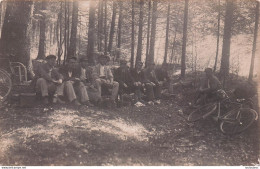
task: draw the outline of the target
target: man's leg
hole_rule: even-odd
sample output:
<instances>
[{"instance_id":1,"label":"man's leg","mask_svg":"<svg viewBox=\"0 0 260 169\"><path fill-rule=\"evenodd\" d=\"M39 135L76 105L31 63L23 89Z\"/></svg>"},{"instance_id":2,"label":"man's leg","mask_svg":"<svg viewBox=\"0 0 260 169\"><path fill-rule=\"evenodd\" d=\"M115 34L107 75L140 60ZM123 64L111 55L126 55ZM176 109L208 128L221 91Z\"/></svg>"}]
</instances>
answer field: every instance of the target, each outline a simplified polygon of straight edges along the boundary
<instances>
[{"instance_id":1,"label":"man's leg","mask_svg":"<svg viewBox=\"0 0 260 169\"><path fill-rule=\"evenodd\" d=\"M46 80L42 78L39 78L36 83L36 90L39 94L40 92L43 98L44 97L48 96L48 85Z\"/></svg>"},{"instance_id":2,"label":"man's leg","mask_svg":"<svg viewBox=\"0 0 260 169\"><path fill-rule=\"evenodd\" d=\"M153 101L155 97L154 95L153 86L152 84L148 83L145 84L146 90L146 94L148 101Z\"/></svg>"},{"instance_id":3,"label":"man's leg","mask_svg":"<svg viewBox=\"0 0 260 169\"><path fill-rule=\"evenodd\" d=\"M73 85L71 81L66 81L64 85L66 94L69 101L71 102L75 100L76 100L76 95L74 90Z\"/></svg>"},{"instance_id":4,"label":"man's leg","mask_svg":"<svg viewBox=\"0 0 260 169\"><path fill-rule=\"evenodd\" d=\"M112 85L112 91L111 100L115 101L115 100L117 97L118 96L119 84L118 82L114 81Z\"/></svg>"},{"instance_id":5,"label":"man's leg","mask_svg":"<svg viewBox=\"0 0 260 169\"><path fill-rule=\"evenodd\" d=\"M160 99L161 97L162 86L160 85L156 85L155 87L154 85L154 89L155 97L156 99Z\"/></svg>"},{"instance_id":6,"label":"man's leg","mask_svg":"<svg viewBox=\"0 0 260 169\"><path fill-rule=\"evenodd\" d=\"M90 101L89 100L88 94L85 86L83 82L80 82L78 86L79 93L80 97L80 101L83 103Z\"/></svg>"}]
</instances>

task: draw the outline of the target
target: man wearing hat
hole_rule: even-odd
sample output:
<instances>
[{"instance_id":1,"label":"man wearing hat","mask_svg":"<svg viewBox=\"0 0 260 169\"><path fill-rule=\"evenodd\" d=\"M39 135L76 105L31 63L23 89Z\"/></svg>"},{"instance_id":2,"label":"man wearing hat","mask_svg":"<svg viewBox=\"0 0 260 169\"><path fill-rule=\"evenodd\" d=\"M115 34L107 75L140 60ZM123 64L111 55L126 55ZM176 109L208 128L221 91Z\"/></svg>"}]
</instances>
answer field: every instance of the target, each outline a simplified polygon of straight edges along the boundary
<instances>
[{"instance_id":1,"label":"man wearing hat","mask_svg":"<svg viewBox=\"0 0 260 169\"><path fill-rule=\"evenodd\" d=\"M81 66L78 64L77 59L76 57L71 57L69 58L68 59L68 64L60 70L62 73L64 77L64 81L65 91L67 97L69 101L70 102L78 106L82 104L89 106L93 106L92 105L89 101L89 99L87 91L85 86L81 79Z\"/></svg>"},{"instance_id":2,"label":"man wearing hat","mask_svg":"<svg viewBox=\"0 0 260 169\"><path fill-rule=\"evenodd\" d=\"M155 71L155 64L154 62L150 62L149 61L148 66L144 71L144 82L146 90L146 95L149 102L147 103L151 103L153 102L157 103L161 96L162 84L157 78Z\"/></svg>"},{"instance_id":3,"label":"man wearing hat","mask_svg":"<svg viewBox=\"0 0 260 169\"><path fill-rule=\"evenodd\" d=\"M64 95L63 94L64 86L63 81L63 77L55 68L56 60L56 56L54 55L48 55L46 58L46 63L45 63L40 66L39 67L39 79L37 79L36 86L36 91L42 95L44 104L49 104L48 97L50 93L50 92L54 92L53 101L53 103L65 103L59 98Z\"/></svg>"},{"instance_id":4,"label":"man wearing hat","mask_svg":"<svg viewBox=\"0 0 260 169\"><path fill-rule=\"evenodd\" d=\"M220 81L218 79L213 73L212 69L210 68L206 68L204 72L205 72L205 76L204 77L201 81L201 83L200 87L198 91L199 92L198 99L196 99L196 103L194 104L200 104L208 99L209 99L213 98L216 94L217 91L222 88L221 85Z\"/></svg>"},{"instance_id":5,"label":"man wearing hat","mask_svg":"<svg viewBox=\"0 0 260 169\"><path fill-rule=\"evenodd\" d=\"M119 84L119 93L121 94L125 93L129 94L134 92L134 81L130 73L129 68L127 65L127 61L124 59L120 59L120 67L115 70L115 79Z\"/></svg>"},{"instance_id":6,"label":"man wearing hat","mask_svg":"<svg viewBox=\"0 0 260 169\"><path fill-rule=\"evenodd\" d=\"M99 57L99 64L98 64L94 67L93 76L95 79L95 83L96 83L100 98L101 98L101 87L108 88L112 88L112 93L110 98L113 105L115 105L115 99L117 98L119 87L119 83L115 81L111 70L109 66L106 65L109 60L110 60L109 56L107 56L103 54L102 53Z\"/></svg>"}]
</instances>

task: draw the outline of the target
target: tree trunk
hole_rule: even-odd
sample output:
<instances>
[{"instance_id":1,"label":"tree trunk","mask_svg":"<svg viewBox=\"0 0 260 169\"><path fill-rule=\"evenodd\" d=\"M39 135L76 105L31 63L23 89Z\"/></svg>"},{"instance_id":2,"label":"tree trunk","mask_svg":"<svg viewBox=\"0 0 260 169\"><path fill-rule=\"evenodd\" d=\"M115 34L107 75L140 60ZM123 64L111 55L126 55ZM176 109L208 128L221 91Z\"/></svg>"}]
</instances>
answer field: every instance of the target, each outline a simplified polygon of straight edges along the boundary
<instances>
[{"instance_id":1,"label":"tree trunk","mask_svg":"<svg viewBox=\"0 0 260 169\"><path fill-rule=\"evenodd\" d=\"M107 53L107 0L103 0L105 1L105 9L104 16L105 14L104 19L104 34L105 38L104 49L105 56Z\"/></svg>"},{"instance_id":2,"label":"tree trunk","mask_svg":"<svg viewBox=\"0 0 260 169\"><path fill-rule=\"evenodd\" d=\"M148 62L149 63L154 63L154 54L155 44L156 34L156 30L157 14L157 3L158 3L157 1L153 1L153 4L152 19L151 32L150 47ZM147 62L146 65L147 67Z\"/></svg>"},{"instance_id":3,"label":"tree trunk","mask_svg":"<svg viewBox=\"0 0 260 169\"><path fill-rule=\"evenodd\" d=\"M10 60L23 63L26 67L31 66L30 51L30 37L32 25L31 22L31 18L33 7L33 2L31 1L8 1L7 4L6 12L3 25L1 34L0 47L2 55L0 57L9 57ZM0 66L1 67L5 63L1 61Z\"/></svg>"},{"instance_id":4,"label":"tree trunk","mask_svg":"<svg viewBox=\"0 0 260 169\"><path fill-rule=\"evenodd\" d=\"M95 9L96 11L95 6L95 2L91 1L90 0L89 13L89 21L88 38L88 43L87 52L87 56L89 60L89 63L93 65L94 64L95 64L94 52L95 38Z\"/></svg>"},{"instance_id":5,"label":"tree trunk","mask_svg":"<svg viewBox=\"0 0 260 169\"><path fill-rule=\"evenodd\" d=\"M220 0L218 2L218 21L217 36L217 43L216 54L214 68L214 73L216 70L218 58L219 44L220 30Z\"/></svg>"},{"instance_id":6,"label":"tree trunk","mask_svg":"<svg viewBox=\"0 0 260 169\"><path fill-rule=\"evenodd\" d=\"M122 10L123 6L122 8L122 2L121 1L117 2L119 3L119 12L118 27L118 38L117 47L120 51L118 53L117 51L117 59L121 58L120 57L120 54L121 50L120 50L121 48L121 39L122 25L122 18L123 20L122 14Z\"/></svg>"},{"instance_id":7,"label":"tree trunk","mask_svg":"<svg viewBox=\"0 0 260 169\"><path fill-rule=\"evenodd\" d=\"M167 18L166 33L165 46L165 50L164 59L163 63L167 63L167 59L168 49L168 45L169 41L168 43L169 29L169 25L170 11L170 2L168 2L168 5Z\"/></svg>"},{"instance_id":8,"label":"tree trunk","mask_svg":"<svg viewBox=\"0 0 260 169\"><path fill-rule=\"evenodd\" d=\"M97 34L98 38L98 51L102 51L103 34L103 0L100 0L99 4L98 15L98 36Z\"/></svg>"},{"instance_id":9,"label":"tree trunk","mask_svg":"<svg viewBox=\"0 0 260 169\"><path fill-rule=\"evenodd\" d=\"M71 30L70 43L68 51L68 56L76 56L76 51L77 37L77 33L78 17L78 1L74 1L73 4L72 21Z\"/></svg>"},{"instance_id":10,"label":"tree trunk","mask_svg":"<svg viewBox=\"0 0 260 169\"><path fill-rule=\"evenodd\" d=\"M232 33L233 17L234 7L233 0L226 0L226 11L224 25L224 35L223 39L222 56L220 70L221 81L223 81L223 86L225 86L225 80L229 73L229 65L230 51L231 39Z\"/></svg>"},{"instance_id":11,"label":"tree trunk","mask_svg":"<svg viewBox=\"0 0 260 169\"><path fill-rule=\"evenodd\" d=\"M251 62L249 74L249 79L247 80L252 81L254 68L254 62L256 49L256 45L258 30L259 14L259 4L260 2L258 1L256 1L255 17L255 22L254 37L253 44L252 53Z\"/></svg>"},{"instance_id":12,"label":"tree trunk","mask_svg":"<svg viewBox=\"0 0 260 169\"><path fill-rule=\"evenodd\" d=\"M138 39L137 54L136 59L136 63L141 61L142 59L142 40L143 36L142 38L143 34L143 11L144 1L142 0L140 0L140 7L139 22L139 26Z\"/></svg>"},{"instance_id":13,"label":"tree trunk","mask_svg":"<svg viewBox=\"0 0 260 169\"><path fill-rule=\"evenodd\" d=\"M113 43L113 39L115 30L115 26L116 14L116 7L117 9L116 3L117 2L113 1L113 11L111 25L110 30L110 34L108 48L108 52L111 53Z\"/></svg>"},{"instance_id":14,"label":"tree trunk","mask_svg":"<svg viewBox=\"0 0 260 169\"><path fill-rule=\"evenodd\" d=\"M145 65L147 65L149 57L149 53L150 39L150 22L151 8L151 0L149 0L148 7L148 16L147 31L147 37L146 52L146 56Z\"/></svg>"},{"instance_id":15,"label":"tree trunk","mask_svg":"<svg viewBox=\"0 0 260 169\"><path fill-rule=\"evenodd\" d=\"M134 31L135 26L134 23L135 25L134 20L135 16L134 9L134 0L132 0L132 27L131 42L131 56L130 67L133 68L134 66L134 52L135 40L135 36L134 36L135 34L135 29Z\"/></svg>"},{"instance_id":16,"label":"tree trunk","mask_svg":"<svg viewBox=\"0 0 260 169\"><path fill-rule=\"evenodd\" d=\"M188 6L189 0L185 0L184 16L184 20L183 33L182 51L181 66L181 77L184 78L185 78L186 62L186 48L187 32L188 16Z\"/></svg>"},{"instance_id":17,"label":"tree trunk","mask_svg":"<svg viewBox=\"0 0 260 169\"><path fill-rule=\"evenodd\" d=\"M38 52L37 59L45 59L46 51L46 17L44 13L43 16L40 21L40 34L39 47ZM46 10L47 4L47 2L46 1L42 1L41 4L41 10Z\"/></svg>"}]
</instances>

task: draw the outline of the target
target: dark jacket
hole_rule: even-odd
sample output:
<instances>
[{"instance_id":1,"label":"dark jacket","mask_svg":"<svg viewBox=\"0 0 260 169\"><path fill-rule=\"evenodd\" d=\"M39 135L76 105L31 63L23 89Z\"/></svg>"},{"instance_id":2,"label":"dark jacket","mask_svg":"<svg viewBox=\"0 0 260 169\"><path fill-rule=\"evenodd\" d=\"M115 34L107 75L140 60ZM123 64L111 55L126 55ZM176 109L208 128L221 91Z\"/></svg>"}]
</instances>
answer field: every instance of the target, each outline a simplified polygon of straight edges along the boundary
<instances>
[{"instance_id":1,"label":"dark jacket","mask_svg":"<svg viewBox=\"0 0 260 169\"><path fill-rule=\"evenodd\" d=\"M79 64L75 65L73 68L71 68L67 65L64 66L59 69L59 72L63 75L64 79L64 81L75 80L75 78L76 78L80 79L81 69L80 65ZM71 77L69 77L69 72L73 72L72 73Z\"/></svg>"},{"instance_id":2,"label":"dark jacket","mask_svg":"<svg viewBox=\"0 0 260 169\"><path fill-rule=\"evenodd\" d=\"M143 70L139 71L135 70L137 69L132 68L131 70L130 68L130 73L132 78L134 82L143 82L144 80L144 74Z\"/></svg>"},{"instance_id":3,"label":"dark jacket","mask_svg":"<svg viewBox=\"0 0 260 169\"><path fill-rule=\"evenodd\" d=\"M130 71L128 67L126 68L125 68L120 67L116 69L114 73L114 75L115 81L117 81L120 85L124 85L122 84L124 83L128 85L133 85L134 81L130 73Z\"/></svg>"},{"instance_id":4,"label":"dark jacket","mask_svg":"<svg viewBox=\"0 0 260 169\"><path fill-rule=\"evenodd\" d=\"M41 65L40 64L38 73L37 77L38 76L45 79L47 81L52 81L52 79L56 80L63 79L63 77L58 71L55 67L51 67L48 63L45 63Z\"/></svg>"},{"instance_id":5,"label":"dark jacket","mask_svg":"<svg viewBox=\"0 0 260 169\"><path fill-rule=\"evenodd\" d=\"M144 70L144 83L148 83L152 82L156 84L156 85L160 83L159 82L156 76L156 75L155 71L152 71L147 68Z\"/></svg>"},{"instance_id":6,"label":"dark jacket","mask_svg":"<svg viewBox=\"0 0 260 169\"><path fill-rule=\"evenodd\" d=\"M158 80L158 81L162 81L166 80L169 81L170 79L169 75L167 71L168 70L164 70L160 68L159 68L155 70L156 76Z\"/></svg>"}]
</instances>

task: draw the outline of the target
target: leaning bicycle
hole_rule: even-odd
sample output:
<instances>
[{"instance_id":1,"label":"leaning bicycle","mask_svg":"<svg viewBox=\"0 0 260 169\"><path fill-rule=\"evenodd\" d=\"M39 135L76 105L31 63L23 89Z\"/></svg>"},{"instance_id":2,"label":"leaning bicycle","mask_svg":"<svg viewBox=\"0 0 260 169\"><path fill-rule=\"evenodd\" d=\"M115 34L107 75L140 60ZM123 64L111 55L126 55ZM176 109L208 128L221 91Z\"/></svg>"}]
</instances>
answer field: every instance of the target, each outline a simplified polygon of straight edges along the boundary
<instances>
[{"instance_id":1,"label":"leaning bicycle","mask_svg":"<svg viewBox=\"0 0 260 169\"><path fill-rule=\"evenodd\" d=\"M222 133L231 135L240 133L244 131L252 125L258 118L258 113L254 110L252 108L252 102L251 100L243 99L236 100L235 102L230 99L224 90L219 90L217 93L218 97L217 101L205 105L200 107L191 113L189 114L188 119L189 122L194 122L202 119L206 119L209 116L213 114L217 114L216 118L216 121L220 122L220 129Z\"/></svg>"}]
</instances>

